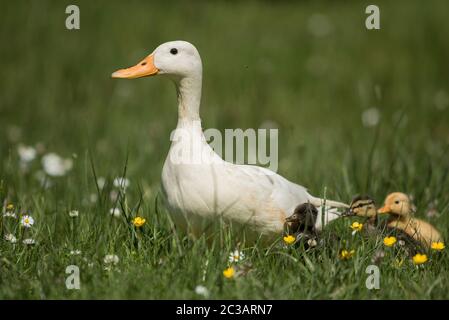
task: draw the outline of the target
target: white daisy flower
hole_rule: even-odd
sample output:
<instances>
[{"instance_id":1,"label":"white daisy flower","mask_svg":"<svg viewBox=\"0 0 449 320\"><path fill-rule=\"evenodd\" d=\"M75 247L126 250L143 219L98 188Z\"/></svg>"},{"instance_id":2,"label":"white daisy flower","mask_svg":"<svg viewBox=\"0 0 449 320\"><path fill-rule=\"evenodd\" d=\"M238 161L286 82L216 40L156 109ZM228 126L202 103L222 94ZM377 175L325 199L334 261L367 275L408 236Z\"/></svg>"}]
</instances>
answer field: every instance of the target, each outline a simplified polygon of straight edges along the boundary
<instances>
[{"instance_id":1,"label":"white daisy flower","mask_svg":"<svg viewBox=\"0 0 449 320\"><path fill-rule=\"evenodd\" d=\"M67 172L71 170L73 166L73 161L69 158L65 159L54 153L49 153L42 157L42 163L44 170L48 175L56 177L63 176L67 174Z\"/></svg>"},{"instance_id":2,"label":"white daisy flower","mask_svg":"<svg viewBox=\"0 0 449 320\"><path fill-rule=\"evenodd\" d=\"M77 210L72 210L69 212L69 216L73 218L78 217L79 215L79 211Z\"/></svg>"},{"instance_id":3,"label":"white daisy flower","mask_svg":"<svg viewBox=\"0 0 449 320\"><path fill-rule=\"evenodd\" d=\"M10 211L6 211L3 215L4 218L17 218L17 216L15 212Z\"/></svg>"},{"instance_id":4,"label":"white daisy flower","mask_svg":"<svg viewBox=\"0 0 449 320\"><path fill-rule=\"evenodd\" d=\"M106 181L107 180L103 177L99 177L97 180L97 184L99 189L103 189L105 185Z\"/></svg>"},{"instance_id":5,"label":"white daisy flower","mask_svg":"<svg viewBox=\"0 0 449 320\"><path fill-rule=\"evenodd\" d=\"M230 253L229 258L229 262L231 263L235 262L239 262L243 260L245 256L243 252L238 250L234 250L236 251Z\"/></svg>"},{"instance_id":6,"label":"white daisy flower","mask_svg":"<svg viewBox=\"0 0 449 320\"><path fill-rule=\"evenodd\" d=\"M26 215L22 216L22 217L20 222L23 227L29 228L34 224L34 220L31 216L27 215Z\"/></svg>"},{"instance_id":7,"label":"white daisy flower","mask_svg":"<svg viewBox=\"0 0 449 320\"><path fill-rule=\"evenodd\" d=\"M36 157L37 152L35 148L30 146L26 146L21 144L17 147L17 151L20 158L20 161L24 163L28 163L34 160Z\"/></svg>"},{"instance_id":8,"label":"white daisy flower","mask_svg":"<svg viewBox=\"0 0 449 320\"><path fill-rule=\"evenodd\" d=\"M17 238L12 234L8 234L4 236L4 239L9 242L14 243L18 242L17 241Z\"/></svg>"},{"instance_id":9,"label":"white daisy flower","mask_svg":"<svg viewBox=\"0 0 449 320\"><path fill-rule=\"evenodd\" d=\"M35 240L31 238L28 238L23 240L23 244L28 245L33 245L37 242Z\"/></svg>"},{"instance_id":10,"label":"white daisy flower","mask_svg":"<svg viewBox=\"0 0 449 320\"><path fill-rule=\"evenodd\" d=\"M199 285L195 287L195 293L202 296L206 298L208 298L210 294L209 290L204 286L203 285Z\"/></svg>"},{"instance_id":11,"label":"white daisy flower","mask_svg":"<svg viewBox=\"0 0 449 320\"><path fill-rule=\"evenodd\" d=\"M119 208L111 208L110 210L110 214L114 216L115 217L119 217L121 216L121 212Z\"/></svg>"},{"instance_id":12,"label":"white daisy flower","mask_svg":"<svg viewBox=\"0 0 449 320\"><path fill-rule=\"evenodd\" d=\"M125 189L130 185L130 181L126 178L122 177L118 177L114 179L113 183L114 187L118 188Z\"/></svg>"},{"instance_id":13,"label":"white daisy flower","mask_svg":"<svg viewBox=\"0 0 449 320\"><path fill-rule=\"evenodd\" d=\"M310 247L316 247L318 243L317 242L315 239L309 239L307 242L307 243L309 246Z\"/></svg>"},{"instance_id":14,"label":"white daisy flower","mask_svg":"<svg viewBox=\"0 0 449 320\"><path fill-rule=\"evenodd\" d=\"M373 107L373 108L366 109L362 114L362 122L363 126L368 127L375 127L379 123L380 117L380 112L377 108Z\"/></svg>"},{"instance_id":15,"label":"white daisy flower","mask_svg":"<svg viewBox=\"0 0 449 320\"><path fill-rule=\"evenodd\" d=\"M82 253L81 250L71 250L70 253L70 255L80 255Z\"/></svg>"},{"instance_id":16,"label":"white daisy flower","mask_svg":"<svg viewBox=\"0 0 449 320\"><path fill-rule=\"evenodd\" d=\"M110 199L112 202L116 202L118 200L119 196L119 192L115 190L111 190L111 191L109 195Z\"/></svg>"},{"instance_id":17,"label":"white daisy flower","mask_svg":"<svg viewBox=\"0 0 449 320\"><path fill-rule=\"evenodd\" d=\"M115 265L118 264L119 260L119 257L116 255L109 254L104 257L104 263L107 264L111 264Z\"/></svg>"}]
</instances>

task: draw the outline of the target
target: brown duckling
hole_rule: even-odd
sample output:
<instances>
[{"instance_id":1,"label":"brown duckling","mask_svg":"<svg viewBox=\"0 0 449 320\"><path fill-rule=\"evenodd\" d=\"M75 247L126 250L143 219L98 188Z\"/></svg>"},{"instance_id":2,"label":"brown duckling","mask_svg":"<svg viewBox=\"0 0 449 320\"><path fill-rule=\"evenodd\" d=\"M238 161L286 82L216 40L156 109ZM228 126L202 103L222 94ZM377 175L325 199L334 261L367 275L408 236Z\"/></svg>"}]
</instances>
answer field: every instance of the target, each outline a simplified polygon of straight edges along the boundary
<instances>
[{"instance_id":1,"label":"brown duckling","mask_svg":"<svg viewBox=\"0 0 449 320\"><path fill-rule=\"evenodd\" d=\"M420 219L415 218L412 216L416 209L413 205L410 199L405 193L395 192L388 195L385 200L384 206L378 210L378 213L387 214L391 215L387 223L388 227L402 230L411 237L428 248L431 246L432 242L442 241L442 237L438 230L430 224Z\"/></svg>"},{"instance_id":2,"label":"brown duckling","mask_svg":"<svg viewBox=\"0 0 449 320\"><path fill-rule=\"evenodd\" d=\"M317 231L315 227L316 222L318 214L318 211L316 207L309 203L304 203L297 206L294 211L292 215L286 218L284 227L286 235L293 235L296 237L296 241L305 240L308 246L316 246Z\"/></svg>"}]
</instances>

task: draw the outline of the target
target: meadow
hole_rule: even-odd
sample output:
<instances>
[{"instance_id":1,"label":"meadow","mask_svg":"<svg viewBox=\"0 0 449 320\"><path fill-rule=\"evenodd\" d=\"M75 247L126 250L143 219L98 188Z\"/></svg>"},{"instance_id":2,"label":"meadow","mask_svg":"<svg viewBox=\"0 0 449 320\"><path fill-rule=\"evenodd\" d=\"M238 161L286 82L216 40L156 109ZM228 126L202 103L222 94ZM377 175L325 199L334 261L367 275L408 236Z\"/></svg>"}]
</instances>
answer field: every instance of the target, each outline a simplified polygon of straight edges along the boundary
<instances>
[{"instance_id":1,"label":"meadow","mask_svg":"<svg viewBox=\"0 0 449 320\"><path fill-rule=\"evenodd\" d=\"M109 78L112 71L138 62L162 42L181 38L195 44L203 60L203 94L201 112L204 128L250 128L273 127L279 129L279 174L308 188L310 193L349 203L354 195L367 192L380 204L389 192L402 191L412 195L418 216L436 225L446 239L449 235L449 87L447 63L449 56L447 1L375 1L381 11L381 30L365 29L365 1L285 1L211 2L133 1L76 1L81 13L81 30L66 30L65 25L67 1L26 1L2 3L0 26L0 204L2 210L0 249L0 299L420 299L449 299L448 251L429 253L429 262L419 266L384 245L379 238L364 239L349 228L356 218L338 219L323 232L324 238L337 234L342 241L309 252L283 244L282 237L270 246L238 244L231 230L221 225L213 240L188 238L178 233L161 201L160 174L170 144L169 135L176 125L176 93L168 80L147 78L131 81L119 81ZM377 262L381 273L379 290L367 290L365 267ZM231 280L222 275L229 264L229 255L237 248L244 253L244 260L234 265L238 271ZM80 268L80 290L68 290L65 284L69 264ZM46 162L62 165L60 176L49 174ZM18 222L25 214L34 218L34 224L27 229ZM354 250L354 255L345 261L339 258L340 249ZM135 228L130 221L137 216L147 219L142 228ZM130 182L125 193L115 178L126 177ZM35 244L23 244L23 239L33 239ZM17 242L4 239L12 233ZM9 209L16 217L4 217Z\"/></svg>"}]
</instances>

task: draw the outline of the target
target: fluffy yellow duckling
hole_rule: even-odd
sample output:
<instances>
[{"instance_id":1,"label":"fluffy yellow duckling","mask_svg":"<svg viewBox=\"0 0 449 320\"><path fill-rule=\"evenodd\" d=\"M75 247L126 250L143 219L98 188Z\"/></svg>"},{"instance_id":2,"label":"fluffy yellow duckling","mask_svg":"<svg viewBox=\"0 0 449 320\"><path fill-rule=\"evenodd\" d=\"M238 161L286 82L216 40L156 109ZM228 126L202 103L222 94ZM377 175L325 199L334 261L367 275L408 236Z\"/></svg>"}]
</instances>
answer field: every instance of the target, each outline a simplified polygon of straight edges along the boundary
<instances>
[{"instance_id":1,"label":"fluffy yellow duckling","mask_svg":"<svg viewBox=\"0 0 449 320\"><path fill-rule=\"evenodd\" d=\"M415 208L410 199L405 193L395 192L388 195L385 200L383 207L378 210L378 213L387 214L391 215L386 226L402 230L415 240L428 247L434 242L442 241L442 238L439 232L430 224L422 220L412 217L412 215L415 211Z\"/></svg>"}]
</instances>

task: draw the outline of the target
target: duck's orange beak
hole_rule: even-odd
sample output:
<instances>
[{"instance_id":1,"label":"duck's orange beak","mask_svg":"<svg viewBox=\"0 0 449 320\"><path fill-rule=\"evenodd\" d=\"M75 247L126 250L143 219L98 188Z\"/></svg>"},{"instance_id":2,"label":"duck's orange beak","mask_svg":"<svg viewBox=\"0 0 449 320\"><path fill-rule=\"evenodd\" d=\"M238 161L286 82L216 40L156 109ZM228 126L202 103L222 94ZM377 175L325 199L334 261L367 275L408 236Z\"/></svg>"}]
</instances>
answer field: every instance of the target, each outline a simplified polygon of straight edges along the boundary
<instances>
[{"instance_id":1,"label":"duck's orange beak","mask_svg":"<svg viewBox=\"0 0 449 320\"><path fill-rule=\"evenodd\" d=\"M111 77L114 78L133 79L143 77L156 75L159 71L154 64L154 58L152 54L151 54L134 66L129 68L123 69L118 70L112 73Z\"/></svg>"},{"instance_id":2,"label":"duck's orange beak","mask_svg":"<svg viewBox=\"0 0 449 320\"><path fill-rule=\"evenodd\" d=\"M384 205L382 208L378 209L378 213L383 214L391 212L391 209L389 205Z\"/></svg>"}]
</instances>

